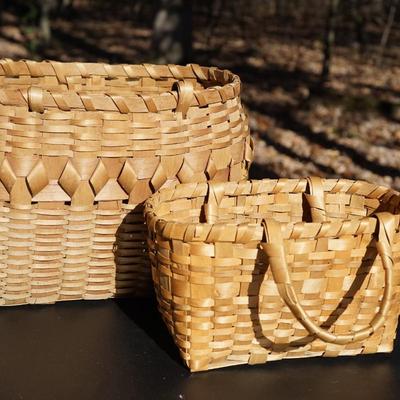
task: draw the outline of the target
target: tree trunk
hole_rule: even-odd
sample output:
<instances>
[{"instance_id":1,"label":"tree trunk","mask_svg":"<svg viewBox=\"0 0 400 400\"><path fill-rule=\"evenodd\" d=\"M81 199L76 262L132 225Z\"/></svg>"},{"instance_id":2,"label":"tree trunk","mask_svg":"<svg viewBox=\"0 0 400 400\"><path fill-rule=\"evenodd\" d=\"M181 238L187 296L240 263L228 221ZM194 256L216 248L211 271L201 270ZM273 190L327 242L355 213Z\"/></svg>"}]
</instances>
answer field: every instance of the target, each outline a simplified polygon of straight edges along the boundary
<instances>
[{"instance_id":1,"label":"tree trunk","mask_svg":"<svg viewBox=\"0 0 400 400\"><path fill-rule=\"evenodd\" d=\"M158 63L166 63L183 64L191 61L192 51L192 4L190 0L161 0L158 12L155 17L153 29L153 49Z\"/></svg>"},{"instance_id":2,"label":"tree trunk","mask_svg":"<svg viewBox=\"0 0 400 400\"><path fill-rule=\"evenodd\" d=\"M379 54L379 63L381 63L384 55L385 48L386 48L389 37L394 21L397 7L399 0L392 0L390 4L390 7L388 16L386 24L382 34L380 45Z\"/></svg>"},{"instance_id":3,"label":"tree trunk","mask_svg":"<svg viewBox=\"0 0 400 400\"><path fill-rule=\"evenodd\" d=\"M275 13L277 17L283 17L285 13L286 3L285 5L285 0L275 0Z\"/></svg>"},{"instance_id":4,"label":"tree trunk","mask_svg":"<svg viewBox=\"0 0 400 400\"><path fill-rule=\"evenodd\" d=\"M220 23L222 14L226 6L226 0L214 0L210 5L209 11L210 15L209 22L210 20L209 27L209 28L207 36L207 43L210 47L212 39L214 35L215 29L219 23Z\"/></svg>"},{"instance_id":5,"label":"tree trunk","mask_svg":"<svg viewBox=\"0 0 400 400\"><path fill-rule=\"evenodd\" d=\"M336 19L339 2L339 0L329 0L328 11L324 41L324 55L322 69L320 78L322 83L326 81L329 77L331 64L332 50L334 45L335 39L335 29Z\"/></svg>"},{"instance_id":6,"label":"tree trunk","mask_svg":"<svg viewBox=\"0 0 400 400\"><path fill-rule=\"evenodd\" d=\"M356 41L358 45L358 49L360 54L365 53L366 47L366 43L367 43L365 35L365 16L362 9L361 0L352 0L351 5L350 3L351 9L351 15L355 29Z\"/></svg>"},{"instance_id":7,"label":"tree trunk","mask_svg":"<svg viewBox=\"0 0 400 400\"><path fill-rule=\"evenodd\" d=\"M40 16L39 25L40 37L41 41L45 44L49 43L51 39L51 29L50 14L53 9L57 6L56 0L39 0L40 10Z\"/></svg>"},{"instance_id":8,"label":"tree trunk","mask_svg":"<svg viewBox=\"0 0 400 400\"><path fill-rule=\"evenodd\" d=\"M58 10L56 11L63 13L67 13L71 11L73 11L72 10L74 6L73 1L75 0L58 0Z\"/></svg>"}]
</instances>

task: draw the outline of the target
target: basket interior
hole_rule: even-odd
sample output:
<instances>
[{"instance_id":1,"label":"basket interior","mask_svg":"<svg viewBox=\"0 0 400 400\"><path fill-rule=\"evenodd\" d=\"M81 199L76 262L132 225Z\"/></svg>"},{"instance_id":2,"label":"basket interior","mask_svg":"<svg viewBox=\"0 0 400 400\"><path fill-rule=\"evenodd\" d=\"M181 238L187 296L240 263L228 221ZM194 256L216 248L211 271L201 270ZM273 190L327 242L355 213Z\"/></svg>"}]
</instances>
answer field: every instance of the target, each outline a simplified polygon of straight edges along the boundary
<instances>
[{"instance_id":1,"label":"basket interior","mask_svg":"<svg viewBox=\"0 0 400 400\"><path fill-rule=\"evenodd\" d=\"M292 223L301 222L312 222L310 208L304 194L306 193L306 180L292 180L300 183L291 189L290 180L286 180L289 184L284 187L279 187L279 180L265 180L257 182L258 192L250 182L243 184L232 183L226 185L225 193L216 210L216 223L260 223L263 218L272 218L280 222ZM366 183L354 193L351 188L351 180L345 185L341 185L341 190L333 189L341 181L326 179L324 186L324 201L327 221L350 220L368 216L377 211L386 211L395 212L399 206L399 197L391 190ZM169 200L165 198L167 194L160 196L154 204L154 212L157 217L166 221L186 223L199 223L206 222L202 206L208 202L207 189L207 184L203 184L201 188L196 190L196 194L191 196L184 195L184 190ZM273 187L278 190L268 190L268 187Z\"/></svg>"},{"instance_id":2,"label":"basket interior","mask_svg":"<svg viewBox=\"0 0 400 400\"><path fill-rule=\"evenodd\" d=\"M154 79L146 77L130 78L121 77L115 78L106 78L102 79L91 77L77 77L70 79L68 83L59 83L55 77L32 77L10 77L0 85L4 88L19 90L27 89L32 86L40 87L40 88L54 92L81 91L95 93L107 93L111 94L115 92L121 93L122 92L132 94L138 93L141 94L159 94L174 90L174 85L179 80L171 78L166 78ZM191 82L195 90L204 89L208 87L212 87L213 83L209 81L201 81L191 78L186 80Z\"/></svg>"}]
</instances>

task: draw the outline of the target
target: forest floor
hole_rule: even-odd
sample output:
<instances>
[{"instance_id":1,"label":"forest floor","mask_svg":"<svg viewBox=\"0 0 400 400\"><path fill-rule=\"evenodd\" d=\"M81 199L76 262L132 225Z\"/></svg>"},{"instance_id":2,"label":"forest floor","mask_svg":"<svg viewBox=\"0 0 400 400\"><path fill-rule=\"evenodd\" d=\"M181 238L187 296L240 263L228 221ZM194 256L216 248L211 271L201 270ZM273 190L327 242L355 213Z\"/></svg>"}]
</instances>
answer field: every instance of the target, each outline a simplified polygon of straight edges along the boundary
<instances>
[{"instance_id":1,"label":"forest floor","mask_svg":"<svg viewBox=\"0 0 400 400\"><path fill-rule=\"evenodd\" d=\"M298 41L264 33L247 38L242 35L213 35L211 40L207 40L207 35L195 29L194 38L195 62L225 67L240 75L243 82L243 101L249 113L251 130L256 143L255 161L251 173L252 178L273 177L299 177L311 175L334 177L355 178L392 186L400 191L400 69L398 60L388 59L380 67L367 55L359 56L355 50L337 47L334 54L330 81L322 87L318 83L322 57L321 44L314 41ZM54 22L53 40L50 45L35 54L38 58L133 63L148 61L151 35L151 29L137 27L128 20L115 21L85 14L76 16L68 21L60 19ZM20 30L16 18L11 14L3 14L3 24L0 28L0 57L29 58L29 31Z\"/></svg>"}]
</instances>

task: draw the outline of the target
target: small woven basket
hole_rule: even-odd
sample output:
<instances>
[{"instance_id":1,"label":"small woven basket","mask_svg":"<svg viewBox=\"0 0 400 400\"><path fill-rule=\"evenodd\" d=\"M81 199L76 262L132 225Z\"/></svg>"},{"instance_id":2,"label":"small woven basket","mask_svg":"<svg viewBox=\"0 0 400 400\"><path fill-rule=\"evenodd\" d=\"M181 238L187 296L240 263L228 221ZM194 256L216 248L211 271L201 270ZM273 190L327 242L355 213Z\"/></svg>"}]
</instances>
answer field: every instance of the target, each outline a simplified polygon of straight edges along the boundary
<instances>
[{"instance_id":1,"label":"small woven basket","mask_svg":"<svg viewBox=\"0 0 400 400\"><path fill-rule=\"evenodd\" d=\"M149 234L149 244L154 284L161 314L180 351L182 357L192 371L196 371L241 364L253 364L288 358L321 356L330 357L392 351L398 321L400 298L400 263L399 194L386 188L359 181L311 178L250 181L221 184L186 184L162 190L147 201L145 210Z\"/></svg>"},{"instance_id":2,"label":"small woven basket","mask_svg":"<svg viewBox=\"0 0 400 400\"><path fill-rule=\"evenodd\" d=\"M99 299L120 295L151 293L151 276L145 241L146 229L143 223L143 201L161 187L171 187L180 182L189 182L239 180L245 178L252 156L252 146L246 118L240 100L240 79L228 71L197 66L119 65L1 60L0 68L0 305L53 302L58 300Z\"/></svg>"}]
</instances>

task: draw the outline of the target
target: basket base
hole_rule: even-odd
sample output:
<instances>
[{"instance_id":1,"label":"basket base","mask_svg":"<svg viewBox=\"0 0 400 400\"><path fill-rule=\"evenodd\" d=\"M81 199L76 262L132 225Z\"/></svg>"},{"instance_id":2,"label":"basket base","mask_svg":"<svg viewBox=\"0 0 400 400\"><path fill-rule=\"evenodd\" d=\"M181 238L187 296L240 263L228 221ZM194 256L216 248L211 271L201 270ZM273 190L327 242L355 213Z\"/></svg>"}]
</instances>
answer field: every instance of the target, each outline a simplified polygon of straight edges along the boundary
<instances>
[{"instance_id":1,"label":"basket base","mask_svg":"<svg viewBox=\"0 0 400 400\"><path fill-rule=\"evenodd\" d=\"M319 354L318 353L314 354L293 355L277 357L272 357L266 361L254 362L247 361L241 360L230 359L229 357L223 361L218 361L210 363L207 367L193 368L190 362L186 362L186 366L187 365L191 372L201 372L223 368L238 366L243 365L251 365L264 364L267 362L278 361L288 359L315 358L334 358L338 356L327 354ZM364 352L356 354L340 354L340 356L347 356L362 355L385 354L389 354L393 352L393 342L392 345L383 345L375 352L367 353L369 352Z\"/></svg>"}]
</instances>

